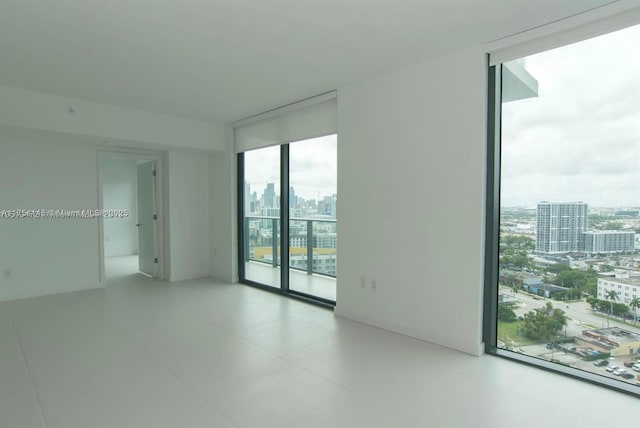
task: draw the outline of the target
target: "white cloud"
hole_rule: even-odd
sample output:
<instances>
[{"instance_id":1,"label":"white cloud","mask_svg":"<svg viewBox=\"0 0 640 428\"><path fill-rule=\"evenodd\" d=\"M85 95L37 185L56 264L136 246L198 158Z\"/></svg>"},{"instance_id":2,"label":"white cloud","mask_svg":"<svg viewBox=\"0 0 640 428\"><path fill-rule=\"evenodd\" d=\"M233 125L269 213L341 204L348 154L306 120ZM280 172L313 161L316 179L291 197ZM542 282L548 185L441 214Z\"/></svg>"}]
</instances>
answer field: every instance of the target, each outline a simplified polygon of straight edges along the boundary
<instances>
[{"instance_id":1,"label":"white cloud","mask_svg":"<svg viewBox=\"0 0 640 428\"><path fill-rule=\"evenodd\" d=\"M504 206L534 206L540 200L572 201L583 200L593 206L640 206L640 25L620 31L528 57L525 68L539 81L539 97L503 104L501 200Z\"/></svg>"}]
</instances>

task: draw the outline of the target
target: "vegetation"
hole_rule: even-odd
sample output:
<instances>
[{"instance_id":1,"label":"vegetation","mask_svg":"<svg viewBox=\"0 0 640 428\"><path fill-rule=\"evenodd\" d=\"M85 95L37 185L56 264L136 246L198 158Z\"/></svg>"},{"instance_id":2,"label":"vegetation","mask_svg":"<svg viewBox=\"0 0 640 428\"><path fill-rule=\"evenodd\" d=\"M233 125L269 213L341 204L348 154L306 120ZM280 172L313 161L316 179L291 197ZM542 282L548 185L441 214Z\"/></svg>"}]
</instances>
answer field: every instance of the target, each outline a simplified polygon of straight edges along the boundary
<instances>
[{"instance_id":1,"label":"vegetation","mask_svg":"<svg viewBox=\"0 0 640 428\"><path fill-rule=\"evenodd\" d=\"M520 270L522 270L526 268L533 267L533 264L530 260L526 251L522 250L516 252L512 250L507 249L504 255L499 258L500 268L514 268Z\"/></svg>"},{"instance_id":2,"label":"vegetation","mask_svg":"<svg viewBox=\"0 0 640 428\"><path fill-rule=\"evenodd\" d=\"M613 305L614 301L618 300L618 293L614 290L609 290L605 295L605 299L610 301L611 306L610 307L610 312L608 317L607 318L607 327L609 327L609 319L613 312Z\"/></svg>"},{"instance_id":3,"label":"vegetation","mask_svg":"<svg viewBox=\"0 0 640 428\"><path fill-rule=\"evenodd\" d=\"M518 270L522 270L526 268L533 268L534 266L528 256L529 252L535 250L535 241L530 237L519 235L509 235L500 233L500 242L501 252L499 262L501 268L513 268Z\"/></svg>"},{"instance_id":4,"label":"vegetation","mask_svg":"<svg viewBox=\"0 0 640 428\"><path fill-rule=\"evenodd\" d=\"M621 303L615 303L610 300L603 300L595 298L590 296L586 300L590 305L594 311L598 311L607 312L608 315L611 314L622 317L629 312L629 307ZM636 303L640 304L640 300Z\"/></svg>"},{"instance_id":5,"label":"vegetation","mask_svg":"<svg viewBox=\"0 0 640 428\"><path fill-rule=\"evenodd\" d=\"M527 313L523 316L523 323L521 331L523 336L533 340L547 340L557 333L566 325L567 321L564 311L553 307L554 306L548 301L544 307Z\"/></svg>"},{"instance_id":6,"label":"vegetation","mask_svg":"<svg viewBox=\"0 0 640 428\"><path fill-rule=\"evenodd\" d=\"M597 287L597 277L598 273L594 269L582 270L574 269L568 266L561 264L549 265L545 270L544 281L550 283L575 290L564 293L572 298L581 296L583 294L595 294Z\"/></svg>"},{"instance_id":7,"label":"vegetation","mask_svg":"<svg viewBox=\"0 0 640 428\"><path fill-rule=\"evenodd\" d=\"M570 266L556 263L556 264L551 265L546 268L546 272L550 273L559 274L559 273L572 270Z\"/></svg>"},{"instance_id":8,"label":"vegetation","mask_svg":"<svg viewBox=\"0 0 640 428\"><path fill-rule=\"evenodd\" d=\"M633 323L635 327L637 320L638 317L637 312L638 308L640 308L640 298L636 297L634 297L630 302L630 307L633 309L634 317Z\"/></svg>"},{"instance_id":9,"label":"vegetation","mask_svg":"<svg viewBox=\"0 0 640 428\"><path fill-rule=\"evenodd\" d=\"M500 245L512 249L535 250L535 243L534 239L526 236L520 235L500 235Z\"/></svg>"},{"instance_id":10,"label":"vegetation","mask_svg":"<svg viewBox=\"0 0 640 428\"><path fill-rule=\"evenodd\" d=\"M543 342L538 340L532 340L521 335L521 327L524 321L518 320L514 322L506 322L498 321L498 340L499 340L510 346L514 345L523 346L540 343Z\"/></svg>"},{"instance_id":11,"label":"vegetation","mask_svg":"<svg viewBox=\"0 0 640 428\"><path fill-rule=\"evenodd\" d=\"M599 228L603 230L622 230L625 224L619 221L609 221L602 224L601 224Z\"/></svg>"},{"instance_id":12,"label":"vegetation","mask_svg":"<svg viewBox=\"0 0 640 428\"><path fill-rule=\"evenodd\" d=\"M518 319L515 313L512 308L508 305L501 302L498 306L498 319L499 321L508 322L514 322Z\"/></svg>"}]
</instances>

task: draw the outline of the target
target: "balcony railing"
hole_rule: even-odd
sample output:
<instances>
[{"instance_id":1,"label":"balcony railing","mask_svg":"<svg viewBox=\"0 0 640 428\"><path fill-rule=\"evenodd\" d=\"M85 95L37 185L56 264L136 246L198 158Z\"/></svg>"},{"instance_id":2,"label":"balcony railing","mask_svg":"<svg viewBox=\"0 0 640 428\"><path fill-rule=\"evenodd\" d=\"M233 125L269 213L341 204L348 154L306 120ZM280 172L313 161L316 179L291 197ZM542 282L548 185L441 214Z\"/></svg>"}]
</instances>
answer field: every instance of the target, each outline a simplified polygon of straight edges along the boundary
<instances>
[{"instance_id":1,"label":"balcony railing","mask_svg":"<svg viewBox=\"0 0 640 428\"><path fill-rule=\"evenodd\" d=\"M335 219L324 219L290 218L290 225L289 229L290 241L288 252L290 256L290 269L305 271L308 275L319 274L336 278L337 250L335 243L337 236L337 223ZM245 261L254 261L271 265L276 269L280 264L280 253L279 249L280 243L279 217L265 216L245 216L244 227L244 251ZM293 241L305 241L303 246L290 246ZM314 260L320 265L323 260L325 267L314 267ZM332 225L324 228L324 233L319 230L321 224ZM324 239L324 245L314 245L314 239L319 242Z\"/></svg>"}]
</instances>

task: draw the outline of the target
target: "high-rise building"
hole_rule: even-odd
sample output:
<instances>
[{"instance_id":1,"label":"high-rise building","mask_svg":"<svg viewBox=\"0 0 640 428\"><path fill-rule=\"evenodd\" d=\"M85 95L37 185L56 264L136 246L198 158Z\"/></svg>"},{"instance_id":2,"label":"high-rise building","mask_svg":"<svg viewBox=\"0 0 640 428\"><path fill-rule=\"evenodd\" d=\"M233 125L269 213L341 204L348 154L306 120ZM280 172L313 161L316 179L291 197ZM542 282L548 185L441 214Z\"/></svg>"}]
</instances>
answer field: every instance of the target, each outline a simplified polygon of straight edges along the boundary
<instances>
[{"instance_id":1,"label":"high-rise building","mask_svg":"<svg viewBox=\"0 0 640 428\"><path fill-rule=\"evenodd\" d=\"M246 182L244 184L244 207L246 214L250 214L254 212L253 210L254 208L251 204L251 196L250 183Z\"/></svg>"},{"instance_id":2,"label":"high-rise building","mask_svg":"<svg viewBox=\"0 0 640 428\"><path fill-rule=\"evenodd\" d=\"M298 198L295 193L295 190L293 186L290 186L289 195L289 202L290 208L298 208Z\"/></svg>"},{"instance_id":3,"label":"high-rise building","mask_svg":"<svg viewBox=\"0 0 640 428\"><path fill-rule=\"evenodd\" d=\"M588 222L588 207L586 203L582 202L560 203L543 201L538 204L537 211L536 252L553 254L583 251L584 245L584 234L587 230Z\"/></svg>"},{"instance_id":4,"label":"high-rise building","mask_svg":"<svg viewBox=\"0 0 640 428\"><path fill-rule=\"evenodd\" d=\"M263 194L263 206L266 208L278 208L276 201L275 186L273 182L267 184Z\"/></svg>"}]
</instances>

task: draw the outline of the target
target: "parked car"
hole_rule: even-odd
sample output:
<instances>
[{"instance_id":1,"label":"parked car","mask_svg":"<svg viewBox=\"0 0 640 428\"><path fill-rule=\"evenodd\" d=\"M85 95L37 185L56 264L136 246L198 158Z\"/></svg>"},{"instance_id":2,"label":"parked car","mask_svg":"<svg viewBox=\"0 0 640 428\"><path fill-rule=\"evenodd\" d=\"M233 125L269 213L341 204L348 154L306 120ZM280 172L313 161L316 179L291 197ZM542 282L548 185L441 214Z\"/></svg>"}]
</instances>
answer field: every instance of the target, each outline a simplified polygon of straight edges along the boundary
<instances>
[{"instance_id":1,"label":"parked car","mask_svg":"<svg viewBox=\"0 0 640 428\"><path fill-rule=\"evenodd\" d=\"M640 363L637 363L633 365L632 368L635 371L640 372Z\"/></svg>"},{"instance_id":2,"label":"parked car","mask_svg":"<svg viewBox=\"0 0 640 428\"><path fill-rule=\"evenodd\" d=\"M619 367L614 365L612 366L610 366L606 368L606 371L609 372L614 372L614 371L619 369Z\"/></svg>"},{"instance_id":3,"label":"parked car","mask_svg":"<svg viewBox=\"0 0 640 428\"><path fill-rule=\"evenodd\" d=\"M636 363L633 361L627 361L629 362L624 362L623 364L624 366L629 368L634 367L632 366Z\"/></svg>"},{"instance_id":4,"label":"parked car","mask_svg":"<svg viewBox=\"0 0 640 428\"><path fill-rule=\"evenodd\" d=\"M598 360L600 361L595 361L593 364L598 367L608 366L609 362L608 360Z\"/></svg>"},{"instance_id":5,"label":"parked car","mask_svg":"<svg viewBox=\"0 0 640 428\"><path fill-rule=\"evenodd\" d=\"M630 373L624 373L620 376L623 377L625 379L633 379L634 377L634 375Z\"/></svg>"},{"instance_id":6,"label":"parked car","mask_svg":"<svg viewBox=\"0 0 640 428\"><path fill-rule=\"evenodd\" d=\"M621 368L620 368L613 371L613 374L617 376L621 376L622 374L626 373L626 370Z\"/></svg>"}]
</instances>

